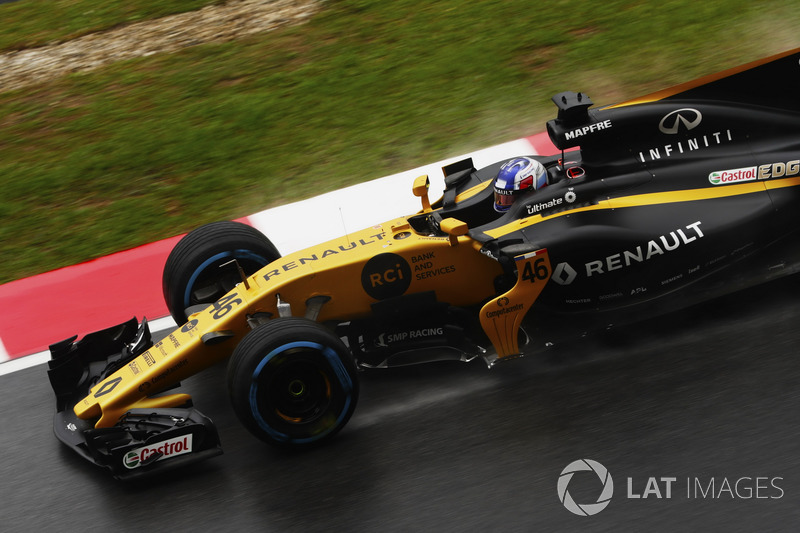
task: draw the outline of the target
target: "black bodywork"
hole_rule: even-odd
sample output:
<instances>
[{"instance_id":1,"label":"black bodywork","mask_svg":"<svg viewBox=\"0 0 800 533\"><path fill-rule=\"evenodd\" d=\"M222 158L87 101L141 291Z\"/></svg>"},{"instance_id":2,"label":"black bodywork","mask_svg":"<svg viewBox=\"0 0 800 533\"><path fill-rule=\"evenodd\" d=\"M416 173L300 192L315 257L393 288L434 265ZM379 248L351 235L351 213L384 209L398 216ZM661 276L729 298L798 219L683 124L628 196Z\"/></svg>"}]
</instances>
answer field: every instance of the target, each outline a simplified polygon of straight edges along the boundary
<instances>
[{"instance_id":1,"label":"black bodywork","mask_svg":"<svg viewBox=\"0 0 800 533\"><path fill-rule=\"evenodd\" d=\"M561 153L550 157L535 157L549 169L549 186L527 195L501 216L491 213L489 190L457 204L444 202L435 218L456 217L469 222L472 238L484 243L484 252L498 258L504 248L513 245L549 251L554 274L528 318L538 321L547 316L582 315L587 322L598 323L640 318L645 314L660 313L798 271L800 248L797 241L800 224L800 54L794 52L778 59L663 97L656 93L657 100L591 109L591 99L579 93L562 93L552 98L559 109L558 117L547 124L548 135ZM480 170L457 168L472 166L464 161L452 168L450 198L494 177L503 161ZM514 222L539 214L542 218L515 231L506 231ZM736 181L722 181L719 175L723 172L738 176Z\"/></svg>"}]
</instances>

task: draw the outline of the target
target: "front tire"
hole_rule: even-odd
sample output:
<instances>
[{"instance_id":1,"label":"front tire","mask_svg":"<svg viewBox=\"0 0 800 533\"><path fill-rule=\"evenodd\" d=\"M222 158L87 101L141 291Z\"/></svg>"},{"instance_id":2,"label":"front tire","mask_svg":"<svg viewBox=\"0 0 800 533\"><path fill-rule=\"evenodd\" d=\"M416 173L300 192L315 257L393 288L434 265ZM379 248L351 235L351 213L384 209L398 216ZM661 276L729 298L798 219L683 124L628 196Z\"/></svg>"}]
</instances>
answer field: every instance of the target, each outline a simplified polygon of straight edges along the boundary
<instances>
[{"instance_id":1,"label":"front tire","mask_svg":"<svg viewBox=\"0 0 800 533\"><path fill-rule=\"evenodd\" d=\"M267 237L253 227L238 222L222 221L200 226L181 239L170 254L165 265L162 280L162 288L168 311L179 326L188 320L186 309L195 305L210 304L218 300L242 280L234 265L219 267L235 259L248 277L281 256L279 252Z\"/></svg>"},{"instance_id":2,"label":"front tire","mask_svg":"<svg viewBox=\"0 0 800 533\"><path fill-rule=\"evenodd\" d=\"M327 441L339 432L348 421L356 407L359 389L356 366L351 353L338 337L318 323L306 319L289 317L275 319L255 329L245 336L233 353L228 368L228 390L234 410L245 427L263 441L284 448L307 448Z\"/></svg>"}]
</instances>

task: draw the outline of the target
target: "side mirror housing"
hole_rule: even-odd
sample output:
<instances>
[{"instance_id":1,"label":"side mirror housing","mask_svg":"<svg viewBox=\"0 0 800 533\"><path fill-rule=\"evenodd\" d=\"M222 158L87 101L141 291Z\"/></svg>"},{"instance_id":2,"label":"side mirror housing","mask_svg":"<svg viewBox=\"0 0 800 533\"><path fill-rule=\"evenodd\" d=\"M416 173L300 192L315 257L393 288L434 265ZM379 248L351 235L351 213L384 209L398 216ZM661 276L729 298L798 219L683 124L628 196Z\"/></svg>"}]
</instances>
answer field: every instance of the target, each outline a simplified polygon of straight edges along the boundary
<instances>
[{"instance_id":1,"label":"side mirror housing","mask_svg":"<svg viewBox=\"0 0 800 533\"><path fill-rule=\"evenodd\" d=\"M415 178L412 189L414 196L421 198L422 204L422 212L431 212L431 205L428 194L429 186L430 183L427 175L423 175Z\"/></svg>"},{"instance_id":2,"label":"side mirror housing","mask_svg":"<svg viewBox=\"0 0 800 533\"><path fill-rule=\"evenodd\" d=\"M469 229L467 223L454 218L446 218L439 224L442 231L449 235L451 247L458 244L458 237L467 234Z\"/></svg>"}]
</instances>

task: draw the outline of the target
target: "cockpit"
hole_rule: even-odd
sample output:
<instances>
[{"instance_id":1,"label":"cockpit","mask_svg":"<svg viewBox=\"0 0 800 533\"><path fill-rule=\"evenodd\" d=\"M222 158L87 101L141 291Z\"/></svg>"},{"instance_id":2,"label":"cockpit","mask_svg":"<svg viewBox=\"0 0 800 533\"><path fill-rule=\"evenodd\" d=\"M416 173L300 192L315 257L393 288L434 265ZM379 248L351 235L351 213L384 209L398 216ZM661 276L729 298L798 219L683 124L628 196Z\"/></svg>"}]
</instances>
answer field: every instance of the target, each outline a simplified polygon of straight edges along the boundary
<instances>
[{"instance_id":1,"label":"cockpit","mask_svg":"<svg viewBox=\"0 0 800 533\"><path fill-rule=\"evenodd\" d=\"M440 225L442 219L453 218L466 223L470 230L480 231L485 228L501 226L514 220L537 214L545 214L559 207L568 207L571 199L568 189L585 181L586 173L579 163L579 152L567 152L567 160L560 155L545 157L529 155L545 168L545 175L539 184L517 195L505 211L498 211L495 207L496 199L495 180L505 164L514 159L499 162L479 170L475 170L471 157L443 168L445 175L445 190L442 198L425 209L423 199L423 212L408 219L412 228L419 233L443 236ZM415 187L415 195L422 197L427 194L427 184L420 181Z\"/></svg>"}]
</instances>

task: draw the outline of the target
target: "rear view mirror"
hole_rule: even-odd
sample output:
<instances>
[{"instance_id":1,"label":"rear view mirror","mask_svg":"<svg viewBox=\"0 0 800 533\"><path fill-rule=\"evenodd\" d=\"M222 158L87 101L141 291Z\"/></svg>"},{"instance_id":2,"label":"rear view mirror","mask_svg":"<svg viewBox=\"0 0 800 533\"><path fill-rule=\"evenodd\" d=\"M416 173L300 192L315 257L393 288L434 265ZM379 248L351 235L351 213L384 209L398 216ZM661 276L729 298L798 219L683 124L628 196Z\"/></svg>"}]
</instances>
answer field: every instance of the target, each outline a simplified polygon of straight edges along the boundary
<instances>
[{"instance_id":1,"label":"rear view mirror","mask_svg":"<svg viewBox=\"0 0 800 533\"><path fill-rule=\"evenodd\" d=\"M428 195L429 183L429 179L427 175L423 175L416 178L414 181L412 190L414 195L421 198L422 204L422 212L429 212L432 210Z\"/></svg>"},{"instance_id":2,"label":"rear view mirror","mask_svg":"<svg viewBox=\"0 0 800 533\"><path fill-rule=\"evenodd\" d=\"M454 218L446 218L439 224L442 231L449 235L451 247L458 244L458 237L467 234L469 229L467 223Z\"/></svg>"}]
</instances>

